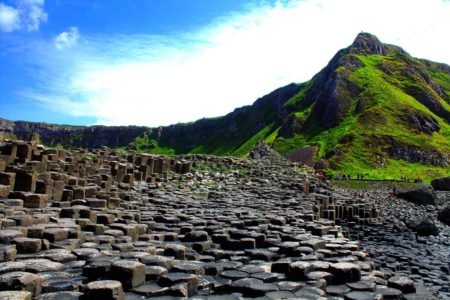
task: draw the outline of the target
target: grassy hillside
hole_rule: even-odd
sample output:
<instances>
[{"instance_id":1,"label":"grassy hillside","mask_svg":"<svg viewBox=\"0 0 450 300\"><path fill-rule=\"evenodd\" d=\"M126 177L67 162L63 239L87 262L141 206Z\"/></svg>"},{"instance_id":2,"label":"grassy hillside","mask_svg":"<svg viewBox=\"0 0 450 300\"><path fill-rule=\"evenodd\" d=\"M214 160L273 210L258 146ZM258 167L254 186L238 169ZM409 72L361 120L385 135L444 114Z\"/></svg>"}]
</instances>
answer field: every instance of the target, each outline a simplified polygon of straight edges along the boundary
<instances>
[{"instance_id":1,"label":"grassy hillside","mask_svg":"<svg viewBox=\"0 0 450 300\"><path fill-rule=\"evenodd\" d=\"M169 129L166 135L137 138L133 144L137 150L169 154L185 152L224 155L247 156L254 145L261 139L272 145L279 152L285 155L307 146L318 146L316 158L329 173L340 171L350 175L363 174L368 178L397 178L404 177L429 179L442 176L450 176L450 78L450 66L413 58L399 47L383 44L370 34L360 34L351 46L338 52L326 67L309 81L290 88L290 93L273 93L258 100L253 106L239 109L229 115L211 120L201 120L189 125ZM189 137L193 145L189 148L183 135Z\"/></svg>"},{"instance_id":2,"label":"grassy hillside","mask_svg":"<svg viewBox=\"0 0 450 300\"><path fill-rule=\"evenodd\" d=\"M102 126L67 128L35 123L23 124L0 120L0 125L21 138L37 132L41 138L55 144L95 147L106 145L112 147L130 147L138 151L161 154L202 153L221 155L247 156L254 145L260 140L264 140L282 154L298 153L304 147L315 146L317 165L330 173L340 171L353 176L364 174L366 178L383 179L396 179L403 177L428 179L450 175L450 66L412 57L400 47L381 43L374 35L361 32L350 46L337 52L327 65L310 80L300 84L292 83L258 99L253 105L239 108L222 117L203 119L190 123L157 128L135 127L108 127ZM14 126L22 128L22 132L13 130Z\"/></svg>"}]
</instances>

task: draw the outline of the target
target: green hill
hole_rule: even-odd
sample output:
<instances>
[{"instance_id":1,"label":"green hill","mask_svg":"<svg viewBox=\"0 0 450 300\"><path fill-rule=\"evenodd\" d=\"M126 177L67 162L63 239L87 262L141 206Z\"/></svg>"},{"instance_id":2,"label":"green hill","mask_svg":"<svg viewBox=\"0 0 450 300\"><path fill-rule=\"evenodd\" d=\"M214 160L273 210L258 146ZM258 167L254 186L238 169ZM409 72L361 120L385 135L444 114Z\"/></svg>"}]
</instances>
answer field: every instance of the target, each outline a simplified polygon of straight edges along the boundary
<instances>
[{"instance_id":1,"label":"green hill","mask_svg":"<svg viewBox=\"0 0 450 300\"><path fill-rule=\"evenodd\" d=\"M258 141L263 140L272 145L278 152L295 160L313 156L316 166L331 172L341 171L354 177L358 174L373 178L419 177L429 179L450 174L450 66L412 57L400 47L381 43L376 37L368 33L360 33L349 47L339 51L324 68L308 82L297 84L292 83L258 99L253 105L239 108L222 117L157 128L133 127L75 127L65 130L43 130L38 126L27 125L28 131L21 130L21 126L9 124L10 131L21 137L32 128L48 146L60 143L64 146L91 146L132 147L139 151L163 154L198 153L245 156Z\"/></svg>"}]
</instances>

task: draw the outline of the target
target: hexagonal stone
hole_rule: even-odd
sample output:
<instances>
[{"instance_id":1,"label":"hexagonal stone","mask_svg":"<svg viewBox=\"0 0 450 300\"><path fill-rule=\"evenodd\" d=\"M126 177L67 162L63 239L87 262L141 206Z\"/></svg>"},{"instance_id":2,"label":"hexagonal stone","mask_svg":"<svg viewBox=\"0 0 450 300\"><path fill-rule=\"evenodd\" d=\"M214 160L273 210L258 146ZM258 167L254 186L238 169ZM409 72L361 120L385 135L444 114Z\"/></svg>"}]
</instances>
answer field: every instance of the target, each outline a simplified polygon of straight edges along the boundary
<instances>
[{"instance_id":1,"label":"hexagonal stone","mask_svg":"<svg viewBox=\"0 0 450 300\"><path fill-rule=\"evenodd\" d=\"M139 295L140 295L144 296L148 298L165 296L169 294L169 288L167 287L162 287L156 284L143 284L133 289L133 292Z\"/></svg>"},{"instance_id":2,"label":"hexagonal stone","mask_svg":"<svg viewBox=\"0 0 450 300\"><path fill-rule=\"evenodd\" d=\"M1 291L0 294L0 299L9 300L30 300L32 299L32 295L30 292L26 291Z\"/></svg>"},{"instance_id":3,"label":"hexagonal stone","mask_svg":"<svg viewBox=\"0 0 450 300\"><path fill-rule=\"evenodd\" d=\"M258 273L254 273L250 275L253 279L254 278L258 279L266 283L274 282L278 280L278 275L273 273L265 272L262 272Z\"/></svg>"},{"instance_id":4,"label":"hexagonal stone","mask_svg":"<svg viewBox=\"0 0 450 300\"><path fill-rule=\"evenodd\" d=\"M220 273L220 276L227 279L236 280L249 277L249 275L248 273L235 270L227 270Z\"/></svg>"},{"instance_id":5,"label":"hexagonal stone","mask_svg":"<svg viewBox=\"0 0 450 300\"><path fill-rule=\"evenodd\" d=\"M151 256L147 256L139 258L140 261L146 265L153 266L160 266L169 269L172 267L173 261L173 260L167 257L158 255L149 255Z\"/></svg>"},{"instance_id":6,"label":"hexagonal stone","mask_svg":"<svg viewBox=\"0 0 450 300\"><path fill-rule=\"evenodd\" d=\"M341 285L329 285L326 287L326 291L328 295L333 296L338 296L343 297L343 295L351 291L351 290L347 285L343 284Z\"/></svg>"},{"instance_id":7,"label":"hexagonal stone","mask_svg":"<svg viewBox=\"0 0 450 300\"><path fill-rule=\"evenodd\" d=\"M172 256L176 258L176 259L183 260L185 259L186 251L186 246L179 244L166 244L164 248L164 255L167 256Z\"/></svg>"},{"instance_id":8,"label":"hexagonal stone","mask_svg":"<svg viewBox=\"0 0 450 300\"><path fill-rule=\"evenodd\" d=\"M70 279L65 280L63 279L53 278L55 279L44 280L42 287L42 292L45 293L49 293L65 291L78 291L79 287L79 285L77 282Z\"/></svg>"},{"instance_id":9,"label":"hexagonal stone","mask_svg":"<svg viewBox=\"0 0 450 300\"><path fill-rule=\"evenodd\" d=\"M48 200L48 195L44 194L28 194L27 196L26 194L24 201L23 206L27 208L44 208L47 206Z\"/></svg>"},{"instance_id":10,"label":"hexagonal stone","mask_svg":"<svg viewBox=\"0 0 450 300\"><path fill-rule=\"evenodd\" d=\"M334 278L334 276L330 273L322 271L315 271L311 272L306 275L308 281L309 280L317 281L322 279L326 281L328 283L326 284L331 284L333 282Z\"/></svg>"},{"instance_id":11,"label":"hexagonal stone","mask_svg":"<svg viewBox=\"0 0 450 300\"><path fill-rule=\"evenodd\" d=\"M173 261L173 262L171 270L173 272L182 272L187 273L200 275L204 275L205 274L205 270L203 269L202 265L196 262L188 261L177 261Z\"/></svg>"},{"instance_id":12,"label":"hexagonal stone","mask_svg":"<svg viewBox=\"0 0 450 300\"><path fill-rule=\"evenodd\" d=\"M146 271L145 265L139 262L128 260L121 260L112 263L110 273L111 278L120 281L125 289L130 289L136 287L141 284L145 281Z\"/></svg>"},{"instance_id":13,"label":"hexagonal stone","mask_svg":"<svg viewBox=\"0 0 450 300\"><path fill-rule=\"evenodd\" d=\"M36 273L61 271L67 268L65 265L58 262L54 262L48 259L28 259L26 260L22 260L22 261L25 265L25 269L26 271Z\"/></svg>"},{"instance_id":14,"label":"hexagonal stone","mask_svg":"<svg viewBox=\"0 0 450 300\"><path fill-rule=\"evenodd\" d=\"M40 239L28 238L24 237L20 237L18 238L14 238L13 241L19 254L23 254L36 253L40 251L42 247L42 240Z\"/></svg>"},{"instance_id":15,"label":"hexagonal stone","mask_svg":"<svg viewBox=\"0 0 450 300\"><path fill-rule=\"evenodd\" d=\"M384 299L402 299L403 297L403 293L399 290L394 288L384 287L377 287L375 291L376 294L378 294L382 295Z\"/></svg>"},{"instance_id":16,"label":"hexagonal stone","mask_svg":"<svg viewBox=\"0 0 450 300\"><path fill-rule=\"evenodd\" d=\"M68 238L68 230L64 228L46 228L44 232L43 237L51 242L60 241L64 240Z\"/></svg>"},{"instance_id":17,"label":"hexagonal stone","mask_svg":"<svg viewBox=\"0 0 450 300\"><path fill-rule=\"evenodd\" d=\"M25 269L26 265L22 262L3 262L1 263L0 264L0 274L2 274L17 271L21 271Z\"/></svg>"},{"instance_id":18,"label":"hexagonal stone","mask_svg":"<svg viewBox=\"0 0 450 300\"><path fill-rule=\"evenodd\" d=\"M0 230L0 243L3 244L9 244L14 240L12 239L20 237L24 237L27 235L23 233L23 232L19 230L9 229L4 229Z\"/></svg>"},{"instance_id":19,"label":"hexagonal stone","mask_svg":"<svg viewBox=\"0 0 450 300\"><path fill-rule=\"evenodd\" d=\"M7 273L0 275L0 290L11 290L28 291L34 296L41 294L42 288L42 278L39 276L33 273L17 271L18 272L13 272Z\"/></svg>"},{"instance_id":20,"label":"hexagonal stone","mask_svg":"<svg viewBox=\"0 0 450 300\"><path fill-rule=\"evenodd\" d=\"M168 273L168 271L166 268L158 266L146 266L146 281L152 281L150 280L156 281L164 274Z\"/></svg>"},{"instance_id":21,"label":"hexagonal stone","mask_svg":"<svg viewBox=\"0 0 450 300\"><path fill-rule=\"evenodd\" d=\"M368 281L361 281L363 280L355 282L350 283L346 283L346 285L355 291L367 291L374 292L376 287L376 284L372 282Z\"/></svg>"},{"instance_id":22,"label":"hexagonal stone","mask_svg":"<svg viewBox=\"0 0 450 300\"><path fill-rule=\"evenodd\" d=\"M113 280L103 280L101 281L95 281L87 284L86 289L85 287L85 292L87 299L118 300L123 300L125 299L123 291L121 282Z\"/></svg>"},{"instance_id":23,"label":"hexagonal stone","mask_svg":"<svg viewBox=\"0 0 450 300\"><path fill-rule=\"evenodd\" d=\"M199 282L199 278L198 275L184 273L180 273L176 272L178 273L170 273L164 274L159 278L158 283L160 286L165 287L171 287L179 283L187 283L188 295L193 295L196 293L198 286Z\"/></svg>"},{"instance_id":24,"label":"hexagonal stone","mask_svg":"<svg viewBox=\"0 0 450 300\"><path fill-rule=\"evenodd\" d=\"M351 291L353 292L346 293L344 299L347 300L376 300L380 299L380 296L378 296L374 293L373 292L361 291Z\"/></svg>"},{"instance_id":25,"label":"hexagonal stone","mask_svg":"<svg viewBox=\"0 0 450 300\"><path fill-rule=\"evenodd\" d=\"M68 300L76 300L83 299L83 293L76 291L64 291L62 292L54 292L42 294L41 295L38 299L39 300L61 300L59 299Z\"/></svg>"},{"instance_id":26,"label":"hexagonal stone","mask_svg":"<svg viewBox=\"0 0 450 300\"><path fill-rule=\"evenodd\" d=\"M394 288L399 290L403 292L404 293L412 293L416 292L416 288L414 284L414 281L409 278L410 277L402 276L395 276L388 279L388 287Z\"/></svg>"},{"instance_id":27,"label":"hexagonal stone","mask_svg":"<svg viewBox=\"0 0 450 300\"><path fill-rule=\"evenodd\" d=\"M304 287L304 283L291 281L281 281L277 283L277 287L278 286L280 290L294 292Z\"/></svg>"},{"instance_id":28,"label":"hexagonal stone","mask_svg":"<svg viewBox=\"0 0 450 300\"><path fill-rule=\"evenodd\" d=\"M352 263L342 262L340 263L331 264L330 267L329 272L332 273L335 277L335 283L338 284L350 282L355 282L361 279L361 274L360 267L357 265Z\"/></svg>"},{"instance_id":29,"label":"hexagonal stone","mask_svg":"<svg viewBox=\"0 0 450 300\"><path fill-rule=\"evenodd\" d=\"M306 279L306 274L312 271L313 271L312 266L310 263L301 261L297 261L290 264L290 269L288 274L287 274L289 279L290 278L300 280Z\"/></svg>"}]
</instances>

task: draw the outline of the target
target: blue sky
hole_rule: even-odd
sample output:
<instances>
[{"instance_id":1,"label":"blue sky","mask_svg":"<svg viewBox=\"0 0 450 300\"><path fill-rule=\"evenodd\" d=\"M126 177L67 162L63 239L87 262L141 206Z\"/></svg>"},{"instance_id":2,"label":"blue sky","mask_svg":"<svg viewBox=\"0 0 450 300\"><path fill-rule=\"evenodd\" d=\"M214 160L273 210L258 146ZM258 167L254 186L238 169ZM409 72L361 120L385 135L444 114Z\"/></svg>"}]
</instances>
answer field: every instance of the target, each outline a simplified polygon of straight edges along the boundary
<instances>
[{"instance_id":1,"label":"blue sky","mask_svg":"<svg viewBox=\"0 0 450 300\"><path fill-rule=\"evenodd\" d=\"M0 117L15 120L43 121L53 123L77 124L136 125L158 126L223 115L240 106L251 104L259 97L283 85L308 80L323 67L339 49L348 46L360 31L372 32L384 42L400 45L412 55L450 64L450 1L442 0L298 0L286 1L190 0L0 0Z\"/></svg>"}]
</instances>

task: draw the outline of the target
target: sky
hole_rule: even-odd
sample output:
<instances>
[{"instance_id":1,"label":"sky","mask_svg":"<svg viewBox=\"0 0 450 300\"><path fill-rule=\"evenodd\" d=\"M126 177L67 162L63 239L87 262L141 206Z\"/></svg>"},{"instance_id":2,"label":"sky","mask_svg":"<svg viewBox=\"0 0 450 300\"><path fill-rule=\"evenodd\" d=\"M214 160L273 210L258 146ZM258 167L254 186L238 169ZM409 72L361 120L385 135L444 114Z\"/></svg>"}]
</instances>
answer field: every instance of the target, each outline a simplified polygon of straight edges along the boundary
<instances>
[{"instance_id":1,"label":"sky","mask_svg":"<svg viewBox=\"0 0 450 300\"><path fill-rule=\"evenodd\" d=\"M338 50L351 44L360 31L369 32L375 35L383 42L400 46L413 56L450 64L450 0L295 0L289 1L259 0L0 0L0 118L74 125L132 125L159 126L224 115L239 107L251 104L260 97L284 85L307 81L324 67Z\"/></svg>"}]
</instances>

